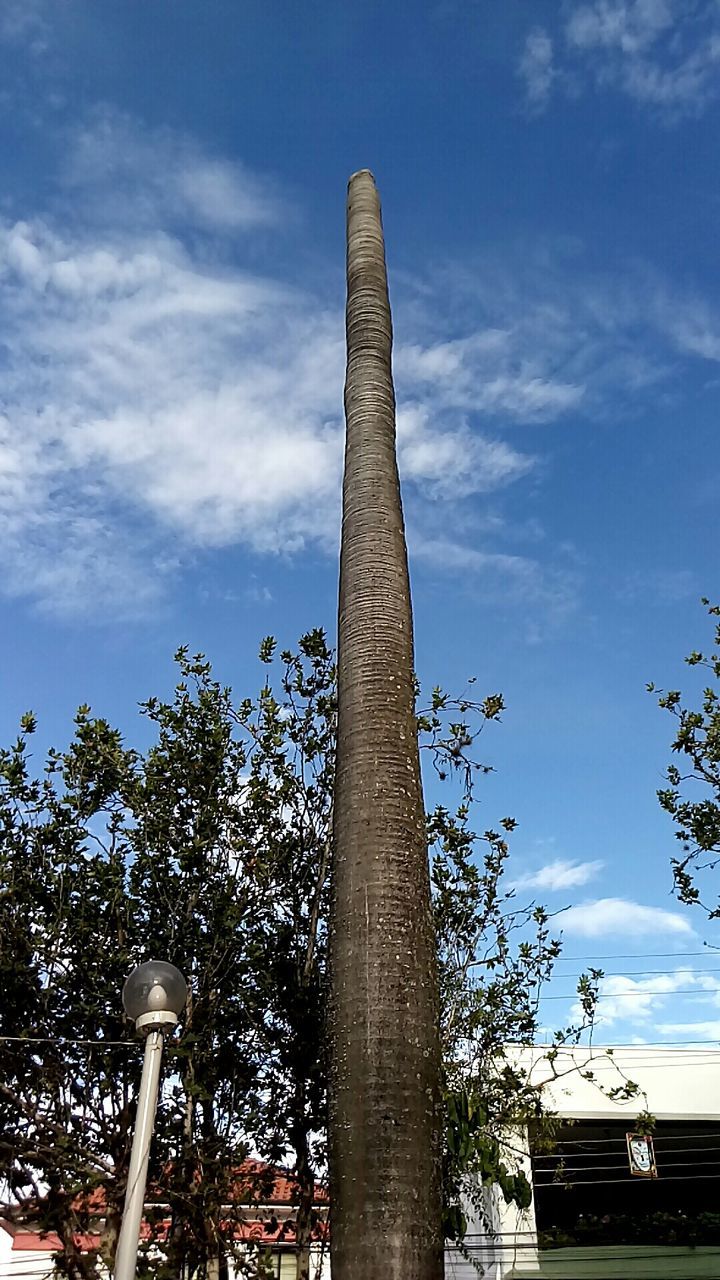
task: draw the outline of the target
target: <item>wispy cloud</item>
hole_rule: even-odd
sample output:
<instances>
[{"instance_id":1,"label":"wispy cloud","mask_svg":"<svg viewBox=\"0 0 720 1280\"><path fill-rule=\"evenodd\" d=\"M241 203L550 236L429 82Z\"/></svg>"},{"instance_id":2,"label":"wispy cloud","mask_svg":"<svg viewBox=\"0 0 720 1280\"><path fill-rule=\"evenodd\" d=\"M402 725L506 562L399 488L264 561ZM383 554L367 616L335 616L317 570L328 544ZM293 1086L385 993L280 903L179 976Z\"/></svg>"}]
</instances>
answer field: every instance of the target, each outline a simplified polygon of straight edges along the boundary
<instances>
[{"instance_id":1,"label":"wispy cloud","mask_svg":"<svg viewBox=\"0 0 720 1280\"><path fill-rule=\"evenodd\" d=\"M634 602L639 601L664 605L673 604L692 599L698 599L702 593L697 573L688 569L674 569L664 566L655 570L645 569L641 572L637 571L629 572L619 579L618 593L621 599Z\"/></svg>"},{"instance_id":2,"label":"wispy cloud","mask_svg":"<svg viewBox=\"0 0 720 1280\"><path fill-rule=\"evenodd\" d=\"M43 53L47 47L48 25L46 18L46 0L4 0L0 9L0 41L11 44L21 44L34 54Z\"/></svg>"},{"instance_id":3,"label":"wispy cloud","mask_svg":"<svg viewBox=\"0 0 720 1280\"><path fill-rule=\"evenodd\" d=\"M690 6L682 0L593 0L570 6L556 42L556 64L553 64L551 38L545 30L530 31L519 65L529 105L536 110L546 105L554 86L561 86L575 92L585 80L602 89L616 91L671 118L700 113L718 93L717 71L720 60L720 16L714 0L705 0Z\"/></svg>"},{"instance_id":4,"label":"wispy cloud","mask_svg":"<svg viewBox=\"0 0 720 1280\"><path fill-rule=\"evenodd\" d=\"M664 1022L658 1024L657 1029L661 1034L681 1038L686 1038L688 1042L698 1040L715 1040L720 1041L720 1019L691 1022Z\"/></svg>"},{"instance_id":5,"label":"wispy cloud","mask_svg":"<svg viewBox=\"0 0 720 1280\"><path fill-rule=\"evenodd\" d=\"M594 0L580 5L573 9L567 22L566 31L568 41L580 48L596 48L617 49L627 55L636 55L653 46L661 35L674 25L678 7L669 0Z\"/></svg>"},{"instance_id":6,"label":"wispy cloud","mask_svg":"<svg viewBox=\"0 0 720 1280\"><path fill-rule=\"evenodd\" d=\"M720 362L720 318L708 302L698 297L678 298L668 296L664 290L657 288L654 304L657 323L670 337L679 351L714 362Z\"/></svg>"},{"instance_id":7,"label":"wispy cloud","mask_svg":"<svg viewBox=\"0 0 720 1280\"><path fill-rule=\"evenodd\" d=\"M487 492L506 485L528 473L535 464L532 457L517 450L502 440L487 438L474 431L461 419L457 425L439 432L428 406L409 401L399 407L397 418L398 451L403 477L418 482L431 496L458 499L474 493Z\"/></svg>"},{"instance_id":8,"label":"wispy cloud","mask_svg":"<svg viewBox=\"0 0 720 1280\"><path fill-rule=\"evenodd\" d=\"M621 934L630 937L644 937L649 934L690 935L693 930L687 918L679 913L619 898L605 898L578 904L565 911L558 919L564 933L587 937L601 937L607 935Z\"/></svg>"},{"instance_id":9,"label":"wispy cloud","mask_svg":"<svg viewBox=\"0 0 720 1280\"><path fill-rule=\"evenodd\" d=\"M96 613L144 606L198 549L239 544L269 554L291 554L310 544L333 551L337 540L342 439L343 321L335 300L257 269L256 236L265 244L284 234L283 196L270 182L170 131L149 131L104 109L67 137L62 180L46 210L0 222L0 303L4 318L0 428L0 525L5 553L5 587L71 612L89 600ZM667 290L591 278L574 261L552 267L544 262L471 263L398 285L396 360L399 455L415 556L428 567L470 577L484 593L563 617L577 597L577 565L539 561L503 523L460 514L464 501L503 490L539 471L536 452L511 440L508 428L607 414L621 391L626 409L646 407L655 384L669 378L678 357L714 359L718 319L686 299L674 306Z\"/></svg>"},{"instance_id":10,"label":"wispy cloud","mask_svg":"<svg viewBox=\"0 0 720 1280\"><path fill-rule=\"evenodd\" d=\"M470 543L441 534L434 536L410 518L408 538L414 561L440 573L461 578L465 589L501 608L522 606L526 615L531 612L522 636L526 643L533 644L541 640L545 631L559 623L575 610L578 600L578 576L572 569L541 562L534 557L489 550Z\"/></svg>"},{"instance_id":11,"label":"wispy cloud","mask_svg":"<svg viewBox=\"0 0 720 1280\"><path fill-rule=\"evenodd\" d=\"M331 537L340 448L331 370L341 386L342 346L327 317L298 294L262 278L233 271L214 271L191 260L179 242L164 235L62 238L44 222L6 226L0 234L0 289L6 316L6 395L0 447L1 505L6 547L15 548L18 582L38 582L38 565L48 566L40 581L47 590L54 575L60 599L74 606L67 568L68 556L101 579L116 560L112 530L122 528L124 553L139 563L127 582L132 597L151 571L141 530L154 522L160 542L180 534L180 547L224 545L239 539L260 550L288 551L305 539ZM91 593L101 586L92 576L82 589Z\"/></svg>"},{"instance_id":12,"label":"wispy cloud","mask_svg":"<svg viewBox=\"0 0 720 1280\"><path fill-rule=\"evenodd\" d=\"M416 394L420 388L439 411L450 409L482 413L524 423L551 421L574 409L584 399L584 384L553 377L544 346L535 352L516 316L498 306L495 316L507 322L507 327L482 327L461 338L425 344L406 342L399 345L394 362L394 369L400 393Z\"/></svg>"},{"instance_id":13,"label":"wispy cloud","mask_svg":"<svg viewBox=\"0 0 720 1280\"><path fill-rule=\"evenodd\" d=\"M47 605L73 612L85 599L98 612L145 606L194 549L238 543L271 555L291 553L310 543L334 550L338 525L344 347L342 315L322 297L230 262L222 238L278 231L280 196L240 166L204 154L194 141L168 132L149 133L105 110L78 131L68 154L59 201L64 219L51 213L0 223L0 304L4 310L3 403L0 421L0 522L6 561L5 589L38 595ZM481 354L489 344L480 336L458 344L397 347L404 395L399 418L399 449L404 478L419 500L441 504L504 487L531 471L535 460L506 442L471 429L464 408L491 373ZM500 417L509 415L514 395L530 417L538 413L539 396L519 373L516 390L487 391ZM462 392L448 389L452 363L465 370Z\"/></svg>"},{"instance_id":14,"label":"wispy cloud","mask_svg":"<svg viewBox=\"0 0 720 1280\"><path fill-rule=\"evenodd\" d=\"M189 226L223 232L275 226L283 218L293 214L270 179L252 172L240 163L206 151L194 139L169 128L139 129L132 117L100 107L73 133L63 175L64 182L75 198L81 192L85 209L98 219L117 225L118 206L123 208L125 221L135 228Z\"/></svg>"},{"instance_id":15,"label":"wispy cloud","mask_svg":"<svg viewBox=\"0 0 720 1280\"><path fill-rule=\"evenodd\" d=\"M583 886L599 874L605 864L600 859L582 862L557 858L541 867L535 872L526 876L515 882L518 887L524 889L538 889L553 892Z\"/></svg>"},{"instance_id":16,"label":"wispy cloud","mask_svg":"<svg viewBox=\"0 0 720 1280\"><path fill-rule=\"evenodd\" d=\"M669 357L669 318L661 305L657 282L644 279L636 269L637 279L597 277L584 265L581 245L548 244L503 254L466 261L461 267L451 264L419 283L412 307L405 307L402 291L398 308L399 329L429 330L425 340L401 345L395 363L400 393L421 387L435 411L480 412L487 419L523 425L601 416L622 392L628 409L647 402L649 393L672 377L676 357ZM464 327L465 336L449 341L436 341L433 331L440 313L452 327Z\"/></svg>"},{"instance_id":17,"label":"wispy cloud","mask_svg":"<svg viewBox=\"0 0 720 1280\"><path fill-rule=\"evenodd\" d=\"M668 1000L676 993L683 993L683 1000L687 1004L688 1000L700 1003L709 1000L716 1004L720 982L709 974L697 973L690 967L681 967L670 973L649 973L646 977L636 978L625 975L609 975L601 980L598 986L598 1000L595 1024L599 1027L623 1020L634 1023L657 1019L659 1011L666 1008ZM579 1016L581 1012L579 1005L574 1005L571 1016ZM664 1023L657 1028L665 1035Z\"/></svg>"},{"instance_id":18,"label":"wispy cloud","mask_svg":"<svg viewBox=\"0 0 720 1280\"><path fill-rule=\"evenodd\" d=\"M472 374L462 367L474 346L469 337L449 343L414 343L412 377L426 378L427 395L441 408L444 403L465 407L477 392L476 405L486 416L521 423L541 423L545 421L616 418L618 396L622 396L624 415L647 412L648 406L675 394L687 369L698 360L714 366L720 361L720 310L696 292L679 288L647 264L629 261L621 272L599 274L590 268L582 243L576 241L524 245L521 252L507 248L502 258L482 256L437 274L429 301L422 293L411 317L416 328L423 324L423 308L436 315L442 300L454 324L473 322L478 354L473 355ZM444 386L453 382L453 363L458 360L457 386L447 393ZM428 355L425 371L415 369L419 353ZM509 384L507 396L502 391L505 380ZM437 370L433 357L439 355Z\"/></svg>"},{"instance_id":19,"label":"wispy cloud","mask_svg":"<svg viewBox=\"0 0 720 1280\"><path fill-rule=\"evenodd\" d=\"M524 83L527 103L532 110L539 111L546 106L550 97L556 75L553 58L553 42L547 31L539 27L534 29L527 35L523 52L518 63L518 73Z\"/></svg>"}]
</instances>

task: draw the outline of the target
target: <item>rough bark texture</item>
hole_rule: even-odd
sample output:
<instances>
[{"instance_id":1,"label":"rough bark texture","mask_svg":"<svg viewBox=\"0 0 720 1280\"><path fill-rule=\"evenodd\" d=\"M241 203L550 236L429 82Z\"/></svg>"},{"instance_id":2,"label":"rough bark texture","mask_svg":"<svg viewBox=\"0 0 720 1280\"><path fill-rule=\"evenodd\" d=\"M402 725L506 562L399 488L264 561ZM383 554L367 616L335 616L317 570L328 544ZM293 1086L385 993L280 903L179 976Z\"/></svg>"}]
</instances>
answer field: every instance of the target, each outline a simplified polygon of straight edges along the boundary
<instances>
[{"instance_id":1,"label":"rough bark texture","mask_svg":"<svg viewBox=\"0 0 720 1280\"><path fill-rule=\"evenodd\" d=\"M331 1253L333 1280L440 1280L442 1264L437 988L423 805L414 710L412 621L407 558L395 447L395 405L391 365L392 332L379 201L372 174L362 170L350 179L348 201L346 436L339 612L337 769L334 814L333 908L331 938L331 1005L332 1071L330 1117Z\"/></svg>"}]
</instances>

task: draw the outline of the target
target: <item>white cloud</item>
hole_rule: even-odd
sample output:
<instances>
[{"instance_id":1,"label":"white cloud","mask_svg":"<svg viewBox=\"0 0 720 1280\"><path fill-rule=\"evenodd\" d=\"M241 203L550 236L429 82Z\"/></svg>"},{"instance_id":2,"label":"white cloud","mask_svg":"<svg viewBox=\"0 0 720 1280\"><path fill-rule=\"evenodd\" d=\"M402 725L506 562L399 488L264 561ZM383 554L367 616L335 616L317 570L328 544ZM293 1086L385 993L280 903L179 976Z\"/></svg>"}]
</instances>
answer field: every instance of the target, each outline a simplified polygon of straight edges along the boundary
<instances>
[{"instance_id":1,"label":"white cloud","mask_svg":"<svg viewBox=\"0 0 720 1280\"><path fill-rule=\"evenodd\" d=\"M83 199L94 214L116 223L119 203L134 225L156 226L183 222L214 231L233 231L275 225L293 212L282 202L271 181L249 171L241 163L205 153L194 139L167 128L140 131L131 117L107 109L97 110L73 136L64 176L70 191L82 191Z\"/></svg>"},{"instance_id":2,"label":"white cloud","mask_svg":"<svg viewBox=\"0 0 720 1280\"><path fill-rule=\"evenodd\" d=\"M671 973L649 973L640 979L620 974L609 975L600 980L598 987L598 1000L595 1023L598 1028L618 1021L643 1022L653 1018L653 1029L665 1034L678 1029L677 1024L657 1024L658 1015L673 995L682 994L684 1004L718 1003L720 999L720 982L712 975L694 970L689 966L679 968ZM582 1011L576 1003L571 1010L571 1018L580 1018Z\"/></svg>"},{"instance_id":3,"label":"white cloud","mask_svg":"<svg viewBox=\"0 0 720 1280\"><path fill-rule=\"evenodd\" d=\"M398 308L398 331L428 327L427 340L401 344L395 363L399 392L421 389L434 411L479 412L487 419L532 424L597 415L620 391L629 406L636 399L646 405L648 390L671 375L673 367L650 325L667 322L657 303L658 282L639 279L595 277L585 269L579 246L554 244L503 259L481 258L421 283L405 323L402 296ZM438 342L433 332L439 313L454 325L466 324L470 332L466 337Z\"/></svg>"},{"instance_id":4,"label":"white cloud","mask_svg":"<svg viewBox=\"0 0 720 1280\"><path fill-rule=\"evenodd\" d=\"M671 115L688 113L693 114L703 109L711 99L717 96L717 71L720 64L720 36L714 36L704 41L702 45L675 66L667 67L639 59L632 60L624 70L622 82L627 94L641 102L666 109Z\"/></svg>"},{"instance_id":5,"label":"white cloud","mask_svg":"<svg viewBox=\"0 0 720 1280\"><path fill-rule=\"evenodd\" d=\"M663 934L686 935L694 933L691 925L683 915L665 909L639 904L633 901L619 898L605 898L594 901L588 901L569 908L559 918L563 932L586 937L601 937L607 935L624 935L630 939L651 934Z\"/></svg>"},{"instance_id":6,"label":"white cloud","mask_svg":"<svg viewBox=\"0 0 720 1280\"><path fill-rule=\"evenodd\" d=\"M123 555L146 560L147 552L137 535L136 517L143 514L186 546L222 545L240 539L261 550L288 550L310 539L332 538L340 460L339 416L333 390L342 383L342 347L331 320L301 296L261 278L197 266L174 239L137 235L105 241L63 240L44 223L7 226L0 235L0 294L7 319L5 416L0 437L0 512L8 545L15 547L20 566L17 577L46 592L54 576L60 597L72 603L71 583L82 575L68 572L65 559L88 566L97 560L99 577L116 557L111 534L115 513L128 534ZM121 513L129 508L137 513L131 525ZM130 575L129 588L135 597L137 575Z\"/></svg>"},{"instance_id":7,"label":"white cloud","mask_svg":"<svg viewBox=\"0 0 720 1280\"><path fill-rule=\"evenodd\" d=\"M97 614L146 605L198 548L241 544L261 553L287 554L309 545L336 550L342 441L343 323L336 302L237 265L255 232L279 236L284 204L272 185L169 131L144 132L127 118L104 111L68 139L64 186L51 211L0 224L0 306L3 312L3 398L0 425L0 529L5 555L5 587L73 612L85 597ZM621 390L627 406L667 373L636 339L644 321L677 350L710 352L714 316L676 307L653 285L641 307L638 288L589 280L573 260L571 272L544 269L464 265L462 272L398 288L396 359L399 455L414 554L432 569L471 576L483 594L562 617L577 599L577 568L545 567L520 553L506 526L459 513L463 499L501 490L537 469L536 457L500 434L514 423L538 424L582 412L594 416Z\"/></svg>"},{"instance_id":8,"label":"white cloud","mask_svg":"<svg viewBox=\"0 0 720 1280\"><path fill-rule=\"evenodd\" d=\"M489 418L520 423L617 417L617 398L622 395L624 414L646 413L650 403L674 393L691 360L720 361L720 310L692 291L672 287L658 272L635 261L615 276L589 271L580 242L543 244L500 262L482 257L440 277L432 297L436 312L443 296L449 316L473 315L484 322L475 332L485 340L485 351L475 350L468 339L441 344L430 341L413 344L411 374L425 388L427 400L441 412L446 404L468 414L470 403ZM422 368L423 354L440 352L443 356L434 383ZM472 349L475 364L470 375L465 367ZM420 303L413 313L413 322L418 326ZM503 382L508 381L508 395L503 395Z\"/></svg>"},{"instance_id":9,"label":"white cloud","mask_svg":"<svg viewBox=\"0 0 720 1280\"><path fill-rule=\"evenodd\" d=\"M422 531L411 527L410 533L415 557L446 572L457 572L468 571L483 576L496 573L509 592L514 586L522 591L532 587L533 579L540 571L536 561L522 556L487 551L444 537L427 537Z\"/></svg>"},{"instance_id":10,"label":"white cloud","mask_svg":"<svg viewBox=\"0 0 720 1280\"><path fill-rule=\"evenodd\" d=\"M403 477L418 482L432 495L451 499L496 489L519 478L532 469L533 459L502 441L489 439L470 429L465 421L456 427L440 431L433 425L429 407L410 402L398 408L397 423L399 466Z\"/></svg>"},{"instance_id":11,"label":"white cloud","mask_svg":"<svg viewBox=\"0 0 720 1280\"><path fill-rule=\"evenodd\" d=\"M2 0L0 11L0 41L12 44L22 44L35 54L45 52L48 29L46 18L46 5L43 0Z\"/></svg>"},{"instance_id":12,"label":"white cloud","mask_svg":"<svg viewBox=\"0 0 720 1280\"><path fill-rule=\"evenodd\" d=\"M584 396L584 386L548 378L543 356L533 356L529 346L519 346L518 333L489 327L461 339L424 345L408 343L400 344L394 357L394 370L399 390L425 388L439 409L449 408L507 416L519 422L540 422L553 419L578 405Z\"/></svg>"},{"instance_id":13,"label":"white cloud","mask_svg":"<svg viewBox=\"0 0 720 1280\"><path fill-rule=\"evenodd\" d=\"M315 295L227 263L216 248L219 235L231 232L234 249L256 224L274 223L278 208L239 166L205 158L195 144L171 134L145 134L106 112L81 130L67 178L88 220L39 216L0 224L0 304L4 313L3 414L0 424L0 520L8 590L33 594L52 607L74 611L85 598L99 615L147 604L196 548L241 543L261 553L290 553L310 543L335 550L337 535L342 447L341 412L344 357L343 316ZM461 406L491 380L493 339L481 333L453 344L398 345L405 397L399 412L399 452L404 481L436 506L507 485L532 470L533 459L505 442L473 431ZM507 390L487 392L500 417L517 400L534 417L553 390L540 393L519 370L514 394L512 369L500 363ZM448 371L453 363L464 370L463 396L449 390ZM199 231L212 237L195 248Z\"/></svg>"},{"instance_id":14,"label":"white cloud","mask_svg":"<svg viewBox=\"0 0 720 1280\"><path fill-rule=\"evenodd\" d=\"M538 871L516 882L523 889L538 889L550 891L559 891L584 885L597 876L604 866L603 862L599 860L581 862L557 858L541 867Z\"/></svg>"},{"instance_id":15,"label":"white cloud","mask_svg":"<svg viewBox=\"0 0 720 1280\"><path fill-rule=\"evenodd\" d=\"M442 535L433 536L410 519L408 529L408 538L413 560L446 575L461 575L483 599L490 600L499 607L522 605L525 612L532 608L532 617L524 632L526 643L535 643L541 637L542 627L538 628L539 621L555 623L566 617L577 605L578 579L572 571L545 565L530 557L486 550Z\"/></svg>"},{"instance_id":16,"label":"white cloud","mask_svg":"<svg viewBox=\"0 0 720 1280\"><path fill-rule=\"evenodd\" d=\"M537 110L543 108L548 102L556 75L553 63L553 43L547 32L541 28L535 28L526 37L525 46L518 64L518 73L524 82L527 101L531 108Z\"/></svg>"},{"instance_id":17,"label":"white cloud","mask_svg":"<svg viewBox=\"0 0 720 1280\"><path fill-rule=\"evenodd\" d=\"M659 326L663 327L681 351L715 362L720 362L720 319L706 301L696 298L690 298L679 301L668 297L659 292L655 302L656 319Z\"/></svg>"},{"instance_id":18,"label":"white cloud","mask_svg":"<svg viewBox=\"0 0 720 1280\"><path fill-rule=\"evenodd\" d=\"M571 14L567 23L566 34L569 43L584 49L601 48L616 48L627 54L637 54L652 45L660 35L674 24L674 5L667 0L596 0L591 4L580 4Z\"/></svg>"},{"instance_id":19,"label":"white cloud","mask_svg":"<svg viewBox=\"0 0 720 1280\"><path fill-rule=\"evenodd\" d=\"M666 997L677 991L685 991L692 986L693 976L690 970L679 970L672 974L653 974L639 980L621 975L610 975L599 982L599 997L596 1015L596 1026L601 1026L625 1019L634 1022L647 1020L663 1004ZM573 1006L572 1017L580 1012L579 1006Z\"/></svg>"},{"instance_id":20,"label":"white cloud","mask_svg":"<svg viewBox=\"0 0 720 1280\"><path fill-rule=\"evenodd\" d=\"M631 601L641 601L645 604L670 604L674 605L692 598L697 599L702 593L697 573L693 570L662 567L655 570L632 571L618 577L618 593L621 598Z\"/></svg>"},{"instance_id":21,"label":"white cloud","mask_svg":"<svg viewBox=\"0 0 720 1280\"><path fill-rule=\"evenodd\" d=\"M521 63L529 99L538 110L545 105L554 81L574 90L584 78L602 89L613 89L649 107L653 107L670 117L701 112L718 93L717 69L720 58L720 17L715 0L700 0L699 4L689 5L683 0L592 0L572 6L562 31L563 45L554 66L551 54L535 30L528 35Z\"/></svg>"},{"instance_id":22,"label":"white cloud","mask_svg":"<svg viewBox=\"0 0 720 1280\"><path fill-rule=\"evenodd\" d=\"M71 607L92 563L100 580L113 540L97 534L112 527L112 510L128 505L181 538L180 546L222 546L239 540L262 552L289 552L311 541L333 547L338 517L341 456L340 400L344 358L341 315L326 312L315 299L260 277L202 266L190 258L179 241L167 235L64 239L43 220L0 227L0 296L10 323L7 330L6 412L0 428L0 510L7 542L21 566L13 581L47 591L56 575L59 596ZM433 422L429 410L417 401L399 413L399 453L403 475L437 500L451 500L503 486L528 472L533 461L502 441L486 439L463 423ZM73 533L72 573L58 558L64 523ZM79 554L84 529L93 543L93 556ZM117 574L107 571L116 602ZM128 587L137 599L133 573L128 575Z\"/></svg>"},{"instance_id":23,"label":"white cloud","mask_svg":"<svg viewBox=\"0 0 720 1280\"><path fill-rule=\"evenodd\" d=\"M656 1030L662 1034L679 1038L686 1038L688 1042L696 1040L720 1040L720 1020L707 1020L695 1022L666 1022L658 1024Z\"/></svg>"}]
</instances>

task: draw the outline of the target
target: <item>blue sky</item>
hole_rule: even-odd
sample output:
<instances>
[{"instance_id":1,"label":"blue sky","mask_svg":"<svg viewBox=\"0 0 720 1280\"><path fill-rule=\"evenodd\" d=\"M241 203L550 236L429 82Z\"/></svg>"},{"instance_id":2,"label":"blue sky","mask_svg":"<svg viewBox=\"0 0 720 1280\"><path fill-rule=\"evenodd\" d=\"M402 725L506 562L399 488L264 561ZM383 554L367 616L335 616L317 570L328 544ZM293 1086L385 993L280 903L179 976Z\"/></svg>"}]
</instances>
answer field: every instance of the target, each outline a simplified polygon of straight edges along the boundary
<instances>
[{"instance_id":1,"label":"blue sky","mask_svg":"<svg viewBox=\"0 0 720 1280\"><path fill-rule=\"evenodd\" d=\"M708 637L699 596L718 596L714 514L720 490L716 436L720 359L717 144L720 115L720 6L713 0L516 0L502 7L479 0L299 5L280 0L3 0L0 22L2 188L0 192L0 523L3 551L1 724L5 741L28 706L41 716L41 741L63 744L80 700L137 734L134 703L172 685L171 654L180 642L205 651L241 695L258 685L257 639L272 631L286 644L315 624L334 632L342 420L345 182L354 168L372 167L383 199L396 337L399 448L413 577L419 671L425 682L503 691L509 710L486 744L497 771L484 786L482 823L515 814L513 878L563 914L567 976L586 958L611 956L603 1032L609 1039L670 1040L720 1037L720 963L701 955L713 932L669 896L673 832L656 805L671 729L644 690L645 682L690 685L681 657ZM562 1022L572 1002L557 999L547 1015Z\"/></svg>"}]
</instances>

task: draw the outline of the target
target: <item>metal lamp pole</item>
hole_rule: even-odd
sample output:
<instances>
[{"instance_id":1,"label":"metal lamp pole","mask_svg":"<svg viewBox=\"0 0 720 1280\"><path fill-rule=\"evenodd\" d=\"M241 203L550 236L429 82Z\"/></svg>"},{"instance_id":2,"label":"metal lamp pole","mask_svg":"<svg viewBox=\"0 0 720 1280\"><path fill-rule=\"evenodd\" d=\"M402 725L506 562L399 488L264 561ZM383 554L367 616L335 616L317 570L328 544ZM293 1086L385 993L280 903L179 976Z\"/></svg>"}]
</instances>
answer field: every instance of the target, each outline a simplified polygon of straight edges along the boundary
<instances>
[{"instance_id":1,"label":"metal lamp pole","mask_svg":"<svg viewBox=\"0 0 720 1280\"><path fill-rule=\"evenodd\" d=\"M138 1247L144 1207L149 1155L156 1110L165 1030L175 1025L188 997L186 983L179 970L164 961L150 961L135 969L126 980L122 994L123 1004L127 1015L135 1021L136 1030L146 1036L144 1059L128 1176L125 1204L115 1261L114 1280L135 1280Z\"/></svg>"}]
</instances>

